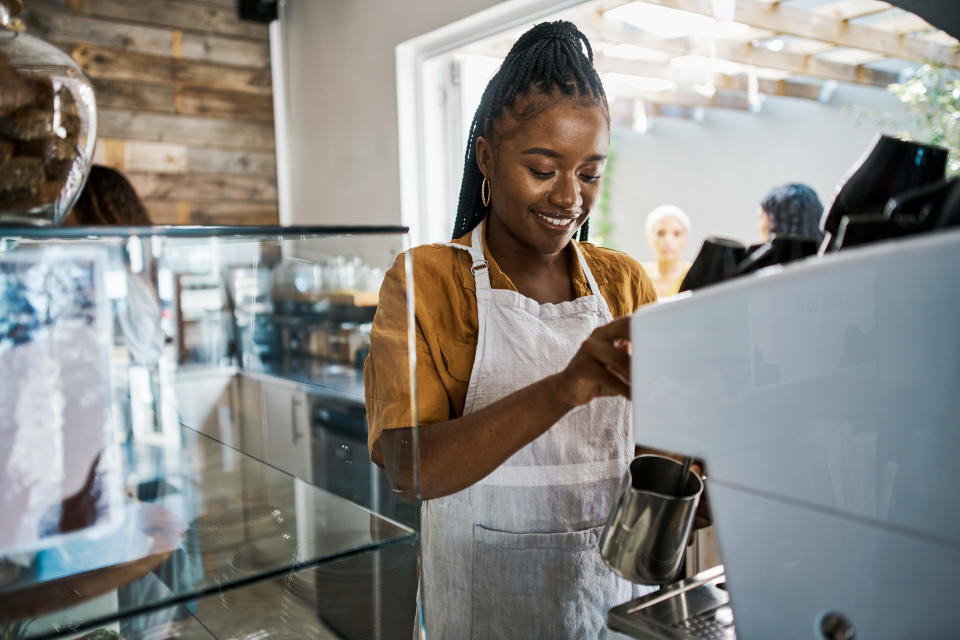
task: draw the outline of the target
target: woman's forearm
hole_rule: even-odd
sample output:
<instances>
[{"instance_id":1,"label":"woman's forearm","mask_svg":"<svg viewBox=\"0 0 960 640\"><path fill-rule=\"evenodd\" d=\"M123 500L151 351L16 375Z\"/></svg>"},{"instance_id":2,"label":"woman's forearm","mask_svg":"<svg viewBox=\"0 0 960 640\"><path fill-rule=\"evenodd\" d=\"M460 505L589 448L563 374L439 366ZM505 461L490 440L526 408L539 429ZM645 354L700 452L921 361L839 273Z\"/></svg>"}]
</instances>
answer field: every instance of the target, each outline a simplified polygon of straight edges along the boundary
<instances>
[{"instance_id":1,"label":"woman's forearm","mask_svg":"<svg viewBox=\"0 0 960 640\"><path fill-rule=\"evenodd\" d=\"M559 373L525 387L473 413L448 421L423 425L419 428L420 492L422 500L449 495L472 485L493 471L514 453L541 435L575 406L557 392L562 386ZM394 488L403 499L413 501L417 498L413 460L413 429L391 429L383 432L381 439L385 466Z\"/></svg>"},{"instance_id":2,"label":"woman's forearm","mask_svg":"<svg viewBox=\"0 0 960 640\"><path fill-rule=\"evenodd\" d=\"M582 406L599 397L619 395L630 398L629 317L625 316L593 330L563 371L546 377L507 396L478 411L453 420L423 425L419 429L420 491L418 496L415 466L414 432L411 428L385 430L380 436L384 465L394 489L403 500L430 499L451 494L470 486L488 475L514 453L537 438L575 407Z\"/></svg>"}]
</instances>

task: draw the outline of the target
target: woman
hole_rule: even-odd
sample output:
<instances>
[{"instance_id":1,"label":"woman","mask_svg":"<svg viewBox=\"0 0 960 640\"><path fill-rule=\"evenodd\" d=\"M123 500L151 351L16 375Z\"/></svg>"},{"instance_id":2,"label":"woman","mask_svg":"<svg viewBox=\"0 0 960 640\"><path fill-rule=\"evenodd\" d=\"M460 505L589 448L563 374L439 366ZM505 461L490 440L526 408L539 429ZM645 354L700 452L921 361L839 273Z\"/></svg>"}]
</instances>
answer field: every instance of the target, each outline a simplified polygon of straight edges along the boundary
<instances>
[{"instance_id":1,"label":"woman","mask_svg":"<svg viewBox=\"0 0 960 640\"><path fill-rule=\"evenodd\" d=\"M133 186L121 172L110 167L93 164L84 186L75 204L61 225L65 227L80 226L148 226L152 223L144 205ZM126 273L127 294L117 316L126 343L135 362L143 365L154 366L161 357L165 339L161 323L161 305L154 284L156 277L154 264L154 272L141 274ZM149 253L149 248L145 245L141 250Z\"/></svg>"},{"instance_id":2,"label":"woman","mask_svg":"<svg viewBox=\"0 0 960 640\"><path fill-rule=\"evenodd\" d=\"M150 217L135 190L123 174L109 167L95 164L91 168L89 175L75 205L63 222L61 226L87 226L110 225L147 226L152 224Z\"/></svg>"},{"instance_id":3,"label":"woman","mask_svg":"<svg viewBox=\"0 0 960 640\"><path fill-rule=\"evenodd\" d=\"M767 242L771 236L778 233L804 236L820 242L823 237L819 224L823 207L815 191L807 185L800 183L789 183L773 188L761 201L758 214L758 227L762 242Z\"/></svg>"},{"instance_id":4,"label":"woman","mask_svg":"<svg viewBox=\"0 0 960 640\"><path fill-rule=\"evenodd\" d=\"M643 264L643 268L653 281L658 297L668 297L676 294L691 264L680 257L686 245L690 227L690 220L683 210L674 205L665 204L655 208L648 215L646 221L646 232L649 245L655 256L655 262Z\"/></svg>"},{"instance_id":5,"label":"woman","mask_svg":"<svg viewBox=\"0 0 960 640\"><path fill-rule=\"evenodd\" d=\"M517 41L484 93L471 126L453 243L418 247L412 251L416 305L417 398L422 528L423 611L429 635L440 638L594 638L602 636L607 609L632 597L632 588L605 568L596 544L634 450L630 417L629 314L657 297L640 264L623 254L572 240L586 240L588 216L600 197L611 129L608 107L586 37L568 21L538 24ZM410 471L411 412L403 373L406 369L403 257L385 277L365 371L371 456L384 465L397 491L413 499L417 485Z\"/></svg>"}]
</instances>

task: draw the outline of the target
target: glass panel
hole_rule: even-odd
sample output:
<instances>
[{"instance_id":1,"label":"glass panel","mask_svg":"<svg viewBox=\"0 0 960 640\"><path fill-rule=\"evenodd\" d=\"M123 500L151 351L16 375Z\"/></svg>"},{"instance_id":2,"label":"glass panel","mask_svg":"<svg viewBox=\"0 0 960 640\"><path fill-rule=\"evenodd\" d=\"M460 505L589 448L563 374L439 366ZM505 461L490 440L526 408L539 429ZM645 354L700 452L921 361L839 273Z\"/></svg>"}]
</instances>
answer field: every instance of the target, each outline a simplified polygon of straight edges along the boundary
<instances>
[{"instance_id":1,"label":"glass panel","mask_svg":"<svg viewBox=\"0 0 960 640\"><path fill-rule=\"evenodd\" d=\"M0 239L0 410L0 499L12 522L31 522L31 528L0 523L0 626L43 615L26 629L27 638L81 628L309 566L417 538L419 480L410 354L411 339L404 260L405 234L396 229L155 228L7 229ZM379 412L402 411L410 434L390 462L403 499L368 452L367 399ZM365 389L363 372L373 317L378 308L388 317L389 372ZM416 590L416 553L392 560L411 583L390 594L390 609L401 611L412 629ZM387 591L379 568L378 579L359 580L368 602L386 604ZM392 266L388 300L380 304L381 283ZM147 588L147 582L159 579L164 589ZM365 618L389 615L385 606Z\"/></svg>"},{"instance_id":2,"label":"glass panel","mask_svg":"<svg viewBox=\"0 0 960 640\"><path fill-rule=\"evenodd\" d=\"M296 238L309 239L350 235L370 235L381 234L390 235L397 239L406 238L407 227L395 226L196 226L187 225L167 226L159 225L150 227L122 226L83 226L53 227L49 226L5 227L2 236L8 239L83 239L149 237L178 238L197 238L228 237L255 241L282 237L286 239Z\"/></svg>"},{"instance_id":3,"label":"glass panel","mask_svg":"<svg viewBox=\"0 0 960 640\"><path fill-rule=\"evenodd\" d=\"M315 640L346 638L408 638L412 630L408 613L395 606L383 607L379 597L416 587L416 574L406 570L406 564L417 556L417 542L413 539L377 548L372 552L339 559L321 566L295 570L234 589L100 625L94 621L88 628L116 632L126 640L165 640L169 638L309 638ZM155 576L139 584L121 588L114 597L124 600L141 598L144 592L166 589L166 585ZM33 622L34 629L51 624L47 616Z\"/></svg>"},{"instance_id":4,"label":"glass panel","mask_svg":"<svg viewBox=\"0 0 960 640\"><path fill-rule=\"evenodd\" d=\"M194 640L215 638L194 615L192 603L162 607L145 613L134 614L112 621L100 621L90 612L116 608L117 601L125 602L141 597L143 593L151 594L166 593L170 590L159 577L151 573L137 582L53 614L43 615L29 621L29 629L33 638L62 636L65 629L72 636L99 638L109 640L117 635L125 640L169 640L173 638L182 638Z\"/></svg>"}]
</instances>

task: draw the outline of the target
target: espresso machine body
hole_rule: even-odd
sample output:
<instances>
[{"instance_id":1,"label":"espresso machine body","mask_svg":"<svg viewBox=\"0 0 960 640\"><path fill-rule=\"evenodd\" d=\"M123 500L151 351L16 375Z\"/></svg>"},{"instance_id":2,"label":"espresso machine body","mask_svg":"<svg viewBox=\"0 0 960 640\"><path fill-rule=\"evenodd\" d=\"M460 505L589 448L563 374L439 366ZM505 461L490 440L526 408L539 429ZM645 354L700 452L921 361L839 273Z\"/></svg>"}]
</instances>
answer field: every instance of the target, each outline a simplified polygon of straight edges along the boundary
<instances>
[{"instance_id":1,"label":"espresso machine body","mask_svg":"<svg viewBox=\"0 0 960 640\"><path fill-rule=\"evenodd\" d=\"M954 606L953 590L960 565L960 494L953 485L953 470L960 446L960 232L952 231L869 246L766 270L640 310L632 320L634 422L636 443L706 459L707 482L738 638L826 637L847 627L863 638L951 637L960 624L960 608Z\"/></svg>"}]
</instances>

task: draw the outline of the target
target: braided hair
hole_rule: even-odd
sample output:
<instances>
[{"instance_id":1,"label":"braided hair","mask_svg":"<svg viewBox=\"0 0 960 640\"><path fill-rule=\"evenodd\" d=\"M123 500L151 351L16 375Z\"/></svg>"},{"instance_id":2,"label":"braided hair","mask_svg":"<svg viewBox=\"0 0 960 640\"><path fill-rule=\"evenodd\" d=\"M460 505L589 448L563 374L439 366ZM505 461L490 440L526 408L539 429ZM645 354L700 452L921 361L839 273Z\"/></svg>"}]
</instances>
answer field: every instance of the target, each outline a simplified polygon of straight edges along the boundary
<instances>
[{"instance_id":1,"label":"braided hair","mask_svg":"<svg viewBox=\"0 0 960 640\"><path fill-rule=\"evenodd\" d=\"M582 97L595 102L609 119L609 107L600 79L593 65L593 52L588 39L574 24L565 21L539 23L523 34L512 47L499 69L486 87L472 122L466 149L464 168L453 238L459 238L477 226L486 214L481 195L481 185L484 177L477 164L476 141L478 137L491 138L495 122L507 108L512 108L519 97L533 91L543 95L550 95L558 92L567 96ZM513 115L519 120L533 118L541 111L535 107ZM579 241L585 241L588 235L588 222L584 222L579 231Z\"/></svg>"}]
</instances>

